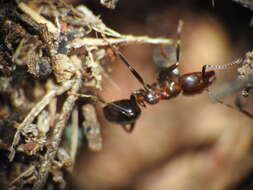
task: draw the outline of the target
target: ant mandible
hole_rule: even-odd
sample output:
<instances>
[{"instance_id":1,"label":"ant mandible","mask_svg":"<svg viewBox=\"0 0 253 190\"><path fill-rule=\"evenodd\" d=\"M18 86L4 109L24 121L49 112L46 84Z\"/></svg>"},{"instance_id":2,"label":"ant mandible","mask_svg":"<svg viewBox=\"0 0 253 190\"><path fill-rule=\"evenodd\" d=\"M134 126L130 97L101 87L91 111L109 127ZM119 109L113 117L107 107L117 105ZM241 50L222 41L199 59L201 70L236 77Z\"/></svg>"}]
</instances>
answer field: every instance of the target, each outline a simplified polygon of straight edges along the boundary
<instances>
[{"instance_id":1,"label":"ant mandible","mask_svg":"<svg viewBox=\"0 0 253 190\"><path fill-rule=\"evenodd\" d=\"M149 84L145 83L143 79L139 73L130 65L125 57L121 53L117 48L113 47L115 53L122 61L126 65L133 75L141 84L144 88L135 91L131 94L129 99L124 99L118 100L111 102L106 102L100 98L91 95L87 95L77 94L79 96L92 98L103 103L104 104L103 111L105 118L109 121L115 123L120 124L126 132L132 132L134 128L136 121L141 114L141 107L146 107L145 102L151 105L159 103L160 100L167 100L178 96L182 92L183 95L193 95L201 93L211 85L215 80L215 71L205 71L209 68L218 69L224 69L231 65L236 63L232 63L225 65L221 65L217 66L213 65L204 65L201 72L193 72L181 75L177 74L173 72L177 68L179 64L180 54L180 35L182 28L183 23L181 20L178 25L177 33L176 50L176 62L170 66L162 70L158 74L157 80L154 84Z\"/></svg>"}]
</instances>

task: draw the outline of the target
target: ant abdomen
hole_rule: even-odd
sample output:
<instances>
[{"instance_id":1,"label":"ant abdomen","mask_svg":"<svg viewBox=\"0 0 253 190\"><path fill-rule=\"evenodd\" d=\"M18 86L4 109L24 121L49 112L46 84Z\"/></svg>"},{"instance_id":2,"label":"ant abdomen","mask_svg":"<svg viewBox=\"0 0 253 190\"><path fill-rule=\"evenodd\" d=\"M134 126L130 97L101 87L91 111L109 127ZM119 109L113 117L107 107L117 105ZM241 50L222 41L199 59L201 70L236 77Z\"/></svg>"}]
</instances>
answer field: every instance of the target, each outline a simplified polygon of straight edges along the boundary
<instances>
[{"instance_id":1,"label":"ant abdomen","mask_svg":"<svg viewBox=\"0 0 253 190\"><path fill-rule=\"evenodd\" d=\"M104 108L103 107L103 112L105 117L108 121L116 123L122 125L126 125L135 123L136 119L137 120L141 113L141 110L136 101L134 97L129 98L131 99L125 99L112 102L106 104Z\"/></svg>"},{"instance_id":2,"label":"ant abdomen","mask_svg":"<svg viewBox=\"0 0 253 190\"><path fill-rule=\"evenodd\" d=\"M209 71L204 73L202 72L195 72L187 74L182 75L179 79L179 82L181 85L182 90L185 95L190 94L188 95L200 93L207 88L213 83L215 78L215 74L214 71Z\"/></svg>"}]
</instances>

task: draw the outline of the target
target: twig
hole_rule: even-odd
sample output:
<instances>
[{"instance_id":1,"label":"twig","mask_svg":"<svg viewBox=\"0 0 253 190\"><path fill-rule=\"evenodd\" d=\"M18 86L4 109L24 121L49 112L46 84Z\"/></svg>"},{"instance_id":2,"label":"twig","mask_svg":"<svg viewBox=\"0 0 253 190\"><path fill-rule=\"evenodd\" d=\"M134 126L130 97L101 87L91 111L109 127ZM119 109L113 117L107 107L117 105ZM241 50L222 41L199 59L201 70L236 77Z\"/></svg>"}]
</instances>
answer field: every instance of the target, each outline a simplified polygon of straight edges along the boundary
<instances>
[{"instance_id":1,"label":"twig","mask_svg":"<svg viewBox=\"0 0 253 190\"><path fill-rule=\"evenodd\" d=\"M166 45L170 45L174 44L174 40L173 39L163 38L151 38L147 36L138 36L126 35L122 35L121 38L107 38L107 40L95 38L87 38L87 37L76 39L70 42L66 47L69 48L79 48L83 46L106 46L109 44L108 43L112 45L119 45L140 44L145 44L143 43L150 44L159 45L161 44Z\"/></svg>"},{"instance_id":2,"label":"twig","mask_svg":"<svg viewBox=\"0 0 253 190\"><path fill-rule=\"evenodd\" d=\"M75 102L78 98L78 97L73 95L69 95L63 105L62 111L55 125L51 141L51 146L48 146L48 148L43 160L41 163L39 174L39 178L37 182L33 185L33 190L39 190L43 189L44 186L48 177L48 174L51 167L54 159L58 150L59 145L61 141L63 132L72 110L74 106ZM75 82L71 90L71 93L77 93L81 87L82 83L82 79L81 74L80 72L77 72Z\"/></svg>"},{"instance_id":3,"label":"twig","mask_svg":"<svg viewBox=\"0 0 253 190\"><path fill-rule=\"evenodd\" d=\"M70 131L72 131L71 136L71 141L70 156L73 164L72 165L72 169L74 166L75 161L78 145L78 110L76 108L72 111L71 126L72 130Z\"/></svg>"},{"instance_id":4,"label":"twig","mask_svg":"<svg viewBox=\"0 0 253 190\"><path fill-rule=\"evenodd\" d=\"M81 5L76 8L76 9L82 13L81 15L83 16L84 22L85 20L87 24L88 22L89 27L90 27L95 31L100 33L104 33L102 34L113 37L121 37L121 34L114 30L108 27L103 23L101 19L94 15L92 11L89 10L86 6L82 5Z\"/></svg>"},{"instance_id":5,"label":"twig","mask_svg":"<svg viewBox=\"0 0 253 190\"><path fill-rule=\"evenodd\" d=\"M50 102L54 97L63 93L69 89L70 89L73 83L73 81L71 80L66 82L63 85L56 88L47 93L42 99L41 101L40 101L36 104L18 127L13 140L12 144L10 148L9 160L12 161L15 155L15 148L18 144L20 139L20 134L22 130L26 127L30 127L29 126L38 115Z\"/></svg>"},{"instance_id":6,"label":"twig","mask_svg":"<svg viewBox=\"0 0 253 190\"><path fill-rule=\"evenodd\" d=\"M9 184L12 185L22 178L26 176L31 175L35 169L35 168L33 165L31 166L17 177Z\"/></svg>"},{"instance_id":7,"label":"twig","mask_svg":"<svg viewBox=\"0 0 253 190\"><path fill-rule=\"evenodd\" d=\"M50 128L50 124L51 118L49 115L48 111L44 110L38 115L37 120L37 128L39 132L40 136L40 138L45 138L47 133L48 132Z\"/></svg>"},{"instance_id":8,"label":"twig","mask_svg":"<svg viewBox=\"0 0 253 190\"><path fill-rule=\"evenodd\" d=\"M55 118L56 120L55 116L57 111L57 99L55 96L50 102L48 106L49 117L51 118L50 122L50 126L54 126L55 122ZM48 80L46 84L46 87L47 91L50 91L55 88L55 85L53 81L52 80Z\"/></svg>"},{"instance_id":9,"label":"twig","mask_svg":"<svg viewBox=\"0 0 253 190\"><path fill-rule=\"evenodd\" d=\"M47 27L49 31L50 32L54 34L57 34L58 29L57 29L53 23L46 19L42 16L38 14L39 13L35 11L25 4L26 3L20 2L18 5L18 6L22 11L28 15L30 15L34 21L36 21L38 23L42 24L46 24Z\"/></svg>"},{"instance_id":10,"label":"twig","mask_svg":"<svg viewBox=\"0 0 253 190\"><path fill-rule=\"evenodd\" d=\"M92 71L94 74L94 78L96 82L96 88L101 89L101 81L102 79L100 73L102 73L103 69L102 68L100 64L99 66L99 62L95 61L93 55L92 50L94 49L91 47L87 47L86 45L86 49L88 53L87 60L86 64L88 64L86 65L92 67Z\"/></svg>"},{"instance_id":11,"label":"twig","mask_svg":"<svg viewBox=\"0 0 253 190\"><path fill-rule=\"evenodd\" d=\"M100 0L100 3L106 7L110 9L115 9L116 5L119 0Z\"/></svg>"},{"instance_id":12,"label":"twig","mask_svg":"<svg viewBox=\"0 0 253 190\"><path fill-rule=\"evenodd\" d=\"M89 104L82 106L82 113L85 118L85 120L82 124L83 128L84 128L84 132L88 141L88 145L90 149L94 151L98 151L102 149L102 141L100 125L97 119L96 112L94 106L90 104Z\"/></svg>"}]
</instances>

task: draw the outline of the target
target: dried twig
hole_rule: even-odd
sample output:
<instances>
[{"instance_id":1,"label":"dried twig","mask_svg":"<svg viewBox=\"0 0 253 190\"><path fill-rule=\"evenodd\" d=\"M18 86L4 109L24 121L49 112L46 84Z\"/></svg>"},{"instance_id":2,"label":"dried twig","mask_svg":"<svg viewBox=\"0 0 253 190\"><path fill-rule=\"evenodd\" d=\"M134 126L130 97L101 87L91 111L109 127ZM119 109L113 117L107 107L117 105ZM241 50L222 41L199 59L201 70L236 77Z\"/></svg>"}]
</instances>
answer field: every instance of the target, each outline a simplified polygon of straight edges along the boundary
<instances>
[{"instance_id":1,"label":"dried twig","mask_svg":"<svg viewBox=\"0 0 253 190\"><path fill-rule=\"evenodd\" d=\"M109 51L105 51L104 46L112 45L141 44L174 44L174 40L163 38L153 38L146 36L141 36L137 37L130 35L123 35L106 26L99 17L95 16L87 7L81 6L74 8L62 0L58 1L42 1L31 0L27 1L18 1L15 16L19 18L13 21L12 16L5 21L5 18L1 20L1 13L0 20L4 26L4 30L0 30L4 34L3 38L5 42L4 46L9 47L8 51L3 55L13 62L15 67L21 67L36 77L48 77L46 84L40 81L36 82L37 86L31 87L32 93L40 93L41 94L33 99L43 96L43 98L38 102L29 101L25 94L22 95L17 105L21 105L25 102L34 107L31 109L25 108L30 111L18 126L10 149L9 161L13 161L17 149L30 156L32 155L39 159L40 162L33 162L36 171L39 174L34 177L36 181L32 189L38 190L43 189L48 177L49 171L54 175L54 179L64 182L61 169L59 168L65 165L55 159L56 154L61 151L71 155L71 159L67 156L63 156L67 163L74 162L77 153L78 137L78 111L82 106L82 113L84 118L83 127L91 150L97 151L102 149L102 141L100 125L97 119L95 109L92 105L87 105L83 102L74 109L75 102L78 97L73 94L81 90L85 93L88 89L80 87L91 87L95 90L100 89L103 76L107 76L100 62L107 54L110 55ZM64 129L72 113L72 119L73 135L72 135L70 152L60 146ZM87 36L92 32L99 33L104 39L97 39ZM112 8L116 5L117 0L101 1ZM64 101L56 97L61 95L68 90L68 97ZM25 137L25 141L19 146L21 135ZM47 152L42 156L40 151L42 147ZM63 105L62 110L58 112L57 105ZM2 47L0 47L0 56L2 56ZM18 87L22 89L23 85L17 84ZM13 182L18 186L18 179ZM1 73L5 67L0 67ZM44 96L45 91L40 89L46 89L46 93ZM88 93L87 97L92 97Z\"/></svg>"},{"instance_id":2,"label":"dried twig","mask_svg":"<svg viewBox=\"0 0 253 190\"><path fill-rule=\"evenodd\" d=\"M26 170L13 180L10 184L11 185L15 183L22 178L30 175L34 172L35 168L34 166L31 166Z\"/></svg>"},{"instance_id":3,"label":"dried twig","mask_svg":"<svg viewBox=\"0 0 253 190\"><path fill-rule=\"evenodd\" d=\"M100 125L97 119L96 112L94 106L90 104L89 104L82 106L82 111L84 118L85 116L85 120L82 124L83 128L84 128L84 132L86 136L88 141L88 145L90 149L94 151L98 151L102 149L102 144L101 129Z\"/></svg>"},{"instance_id":4,"label":"dried twig","mask_svg":"<svg viewBox=\"0 0 253 190\"><path fill-rule=\"evenodd\" d=\"M110 9L115 9L116 5L119 0L100 0L100 3L106 7Z\"/></svg>"},{"instance_id":5,"label":"dried twig","mask_svg":"<svg viewBox=\"0 0 253 190\"><path fill-rule=\"evenodd\" d=\"M61 141L63 132L72 110L76 101L78 97L77 97L73 95L69 95L63 105L62 111L56 123L53 131L53 135L51 141L51 145L49 146L47 151L41 164L39 171L39 177L38 181L34 184L33 189L34 190L38 190L42 189L46 182L50 168L58 150L59 145ZM80 72L76 72L76 78L72 88L71 89L71 93L77 93L81 87L82 83L82 77Z\"/></svg>"},{"instance_id":6,"label":"dried twig","mask_svg":"<svg viewBox=\"0 0 253 190\"><path fill-rule=\"evenodd\" d=\"M69 48L79 48L83 46L108 46L109 44L114 45L120 45L139 44L152 44L156 45L161 44L166 45L170 45L174 44L174 40L173 39L163 38L151 38L147 36L139 36L125 35L121 35L120 38L106 38L106 42L104 39L93 38L89 38L85 37L80 39L76 39L70 42L69 43L66 47Z\"/></svg>"},{"instance_id":7,"label":"dried twig","mask_svg":"<svg viewBox=\"0 0 253 190\"><path fill-rule=\"evenodd\" d=\"M71 159L73 164L72 165L72 169L74 166L75 160L77 152L78 146L78 112L76 108L72 111L71 126L71 140L70 155Z\"/></svg>"},{"instance_id":8,"label":"dried twig","mask_svg":"<svg viewBox=\"0 0 253 190\"><path fill-rule=\"evenodd\" d=\"M38 114L47 106L54 97L63 93L69 89L70 89L73 83L73 81L69 80L71 81L66 81L63 85L56 88L47 93L42 99L42 100L35 105L23 121L18 127L16 133L14 137L13 142L10 149L9 160L12 161L15 155L15 149L19 142L20 138L20 134L22 130L30 125Z\"/></svg>"},{"instance_id":9,"label":"dried twig","mask_svg":"<svg viewBox=\"0 0 253 190\"><path fill-rule=\"evenodd\" d=\"M18 5L18 6L23 12L32 17L32 19L38 23L42 24L46 24L47 27L49 31L55 34L56 34L58 30L57 29L54 24L43 17L39 14L24 3L22 2L21 1Z\"/></svg>"}]
</instances>

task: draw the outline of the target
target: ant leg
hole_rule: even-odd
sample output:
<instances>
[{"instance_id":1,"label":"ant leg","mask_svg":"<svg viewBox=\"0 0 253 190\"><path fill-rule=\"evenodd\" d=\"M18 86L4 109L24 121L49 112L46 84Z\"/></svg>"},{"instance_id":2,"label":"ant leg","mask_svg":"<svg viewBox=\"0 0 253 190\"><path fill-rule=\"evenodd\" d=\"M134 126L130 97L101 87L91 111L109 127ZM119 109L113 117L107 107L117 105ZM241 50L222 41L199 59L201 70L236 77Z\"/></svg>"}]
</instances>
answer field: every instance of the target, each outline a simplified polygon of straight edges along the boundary
<instances>
[{"instance_id":1,"label":"ant leg","mask_svg":"<svg viewBox=\"0 0 253 190\"><path fill-rule=\"evenodd\" d=\"M180 48L181 40L181 34L184 22L181 20L179 20L177 28L177 34L176 49L176 64L179 64L180 60L181 46Z\"/></svg>"},{"instance_id":2,"label":"ant leg","mask_svg":"<svg viewBox=\"0 0 253 190\"><path fill-rule=\"evenodd\" d=\"M172 72L178 67L179 63L180 55L180 40L177 40L176 49L176 63L172 65L167 68L161 70L158 74L157 81L158 79L159 83L161 83L166 80L172 77L172 76L176 76L176 74Z\"/></svg>"},{"instance_id":3,"label":"ant leg","mask_svg":"<svg viewBox=\"0 0 253 190\"><path fill-rule=\"evenodd\" d=\"M132 122L134 123L131 123L129 130L130 133L133 131L135 126L136 122Z\"/></svg>"},{"instance_id":4,"label":"ant leg","mask_svg":"<svg viewBox=\"0 0 253 190\"><path fill-rule=\"evenodd\" d=\"M134 122L130 124L130 127L127 127L127 125L122 125L122 127L126 132L131 133L132 133L133 130L135 126L135 122Z\"/></svg>"},{"instance_id":5,"label":"ant leg","mask_svg":"<svg viewBox=\"0 0 253 190\"><path fill-rule=\"evenodd\" d=\"M144 89L146 89L148 91L152 91L151 86L149 84L145 83L143 79L139 73L129 64L127 60L120 51L116 49L116 53L120 58L122 61L128 68L138 81L143 85Z\"/></svg>"},{"instance_id":6,"label":"ant leg","mask_svg":"<svg viewBox=\"0 0 253 190\"><path fill-rule=\"evenodd\" d=\"M145 89L149 91L151 90L150 86L146 84L140 74L129 64L127 60L124 56L117 48L112 45L110 45L116 54L128 68L138 81L143 85ZM180 53L180 36L182 29L183 25L183 21L181 20L179 20L177 31L177 39L176 43L177 53L177 60L176 65L180 64L179 63Z\"/></svg>"},{"instance_id":7,"label":"ant leg","mask_svg":"<svg viewBox=\"0 0 253 190\"><path fill-rule=\"evenodd\" d=\"M143 85L145 89L150 90L148 84L147 86L140 74L130 65L125 57L118 49L118 48L113 45L107 40L105 35L103 34L101 34L103 38L106 42L108 42L108 44L112 49L115 54L117 54L115 55L121 59L121 60L127 67L138 81Z\"/></svg>"},{"instance_id":8,"label":"ant leg","mask_svg":"<svg viewBox=\"0 0 253 190\"><path fill-rule=\"evenodd\" d=\"M173 77L174 75L174 77L178 76L174 73L173 72L178 66L178 64L176 63L167 68L163 69L158 73L157 80L160 84L169 79Z\"/></svg>"},{"instance_id":9,"label":"ant leg","mask_svg":"<svg viewBox=\"0 0 253 190\"><path fill-rule=\"evenodd\" d=\"M169 67L167 67L171 69L169 70L174 70L179 65L180 59L180 41L179 37L180 38L179 36L177 40L176 43L176 63L172 65ZM169 58L166 52L165 51L164 47L162 46L160 46L160 48L161 54L164 58L169 59ZM180 36L180 34L177 35Z\"/></svg>"},{"instance_id":10,"label":"ant leg","mask_svg":"<svg viewBox=\"0 0 253 190\"><path fill-rule=\"evenodd\" d=\"M177 76L178 74L173 73L173 72L178 66L180 62L180 56L181 50L180 46L181 40L181 34L183 26L183 24L184 24L182 20L179 20L177 29L176 46L176 63L175 63L167 68L166 69L162 69L158 74L157 80L161 83L170 78L173 76ZM168 56L165 52L164 48L162 46L161 48L161 54L166 58L168 58Z\"/></svg>"},{"instance_id":11,"label":"ant leg","mask_svg":"<svg viewBox=\"0 0 253 190\"><path fill-rule=\"evenodd\" d=\"M138 81L142 84L145 89L149 91L150 90L151 90L150 86L145 83L142 77L129 63L124 55L115 47L111 45L111 47L114 51L114 52L121 60L127 67Z\"/></svg>"},{"instance_id":12,"label":"ant leg","mask_svg":"<svg viewBox=\"0 0 253 190\"><path fill-rule=\"evenodd\" d=\"M122 53L117 50L116 53L118 55L122 61L128 68L139 82L140 82L144 87L146 83L144 81L140 74L129 64L127 60L123 55Z\"/></svg>"}]
</instances>

